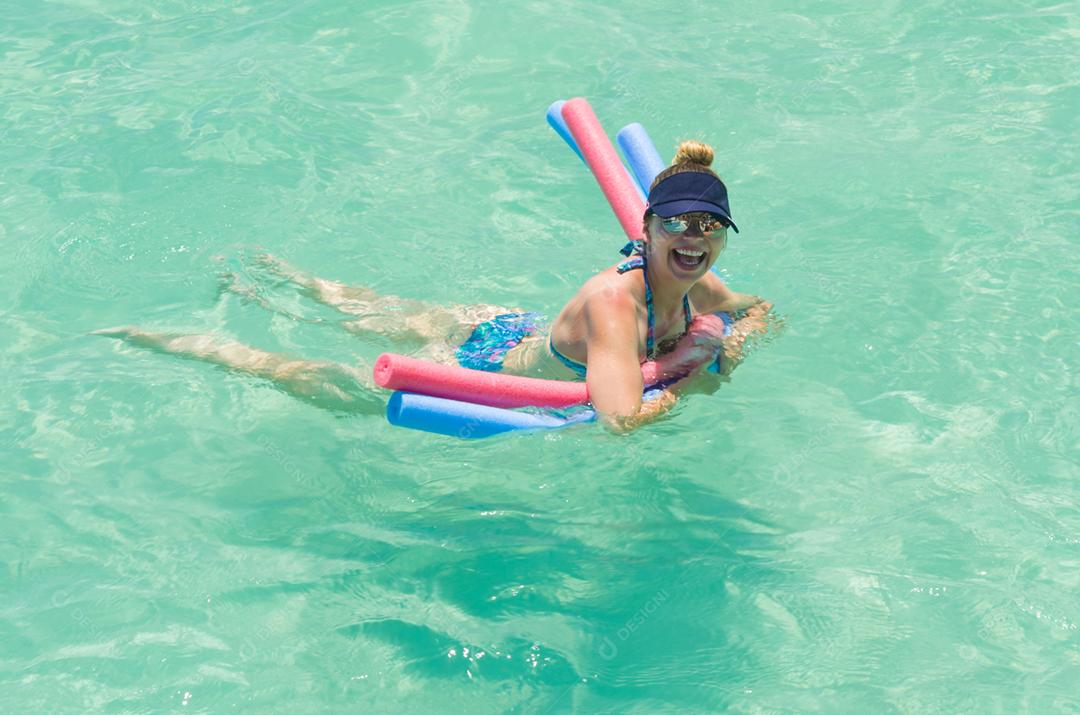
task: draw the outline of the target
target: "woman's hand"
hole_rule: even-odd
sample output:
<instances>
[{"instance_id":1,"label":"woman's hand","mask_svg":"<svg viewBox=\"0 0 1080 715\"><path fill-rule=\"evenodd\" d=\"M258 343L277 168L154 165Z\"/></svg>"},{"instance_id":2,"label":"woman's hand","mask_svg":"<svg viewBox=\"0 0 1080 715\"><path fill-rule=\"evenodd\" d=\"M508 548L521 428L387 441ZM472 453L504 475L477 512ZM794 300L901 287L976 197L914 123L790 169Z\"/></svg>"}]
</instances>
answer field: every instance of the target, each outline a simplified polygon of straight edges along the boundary
<instances>
[{"instance_id":1,"label":"woman's hand","mask_svg":"<svg viewBox=\"0 0 1080 715\"><path fill-rule=\"evenodd\" d=\"M602 423L608 430L618 433L623 433L631 431L642 425L658 418L673 408L678 399L674 392L664 389L654 396L650 396L643 400L637 413L629 416L609 415L601 414Z\"/></svg>"},{"instance_id":2,"label":"woman's hand","mask_svg":"<svg viewBox=\"0 0 1080 715\"><path fill-rule=\"evenodd\" d=\"M695 317L687 334L680 339L673 351L656 359L657 379L662 380L687 376L712 363L716 358L723 346L725 327L724 321L717 316L710 314Z\"/></svg>"},{"instance_id":3,"label":"woman's hand","mask_svg":"<svg viewBox=\"0 0 1080 715\"><path fill-rule=\"evenodd\" d=\"M746 340L754 333L764 333L768 327L767 316L772 307L771 302L760 300L761 301L746 309L743 317L736 321L732 327L730 334L723 341L724 358L721 365L723 374L729 373L742 358Z\"/></svg>"},{"instance_id":4,"label":"woman's hand","mask_svg":"<svg viewBox=\"0 0 1080 715\"><path fill-rule=\"evenodd\" d=\"M729 373L741 358L746 339L752 334L765 331L767 327L767 316L773 304L758 298L756 303L747 308L743 317L736 321L729 331L722 319L712 314L699 315L694 320L689 331L679 342L674 351L655 360L657 372L655 381L669 381L674 378L680 378L674 386L678 388L686 382L685 378L702 373L702 368L711 366L719 357L723 374Z\"/></svg>"}]
</instances>

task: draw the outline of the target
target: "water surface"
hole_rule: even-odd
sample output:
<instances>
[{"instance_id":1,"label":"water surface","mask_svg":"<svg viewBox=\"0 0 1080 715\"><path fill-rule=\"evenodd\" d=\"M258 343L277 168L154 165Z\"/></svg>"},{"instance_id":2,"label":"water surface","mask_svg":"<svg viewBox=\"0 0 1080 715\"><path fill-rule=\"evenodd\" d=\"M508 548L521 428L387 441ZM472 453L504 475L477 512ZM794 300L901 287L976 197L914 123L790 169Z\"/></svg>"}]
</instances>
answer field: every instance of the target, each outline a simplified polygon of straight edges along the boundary
<instances>
[{"instance_id":1,"label":"water surface","mask_svg":"<svg viewBox=\"0 0 1080 715\"><path fill-rule=\"evenodd\" d=\"M324 2L111 1L15 3L0 33L0 234L8 259L0 263L0 510L0 707L6 712L310 711L331 712L1047 712L1080 710L1077 350L1080 25L1076 3L951 3L685 4L678 15L656 3ZM784 336L753 354L718 393L684 399L670 419L620 439L593 428L471 443L390 428L380 416L340 416L289 397L261 381L86 335L113 324L222 335L274 351L365 366L391 344L349 335L333 313L259 277L250 257L265 250L317 275L429 301L512 305L553 314L582 281L617 258L619 231L591 177L542 121L552 99L585 94L610 130L640 120L667 155L681 137L713 142L740 228L720 262L735 289L768 296L788 318ZM232 270L282 313L220 289L220 273Z\"/></svg>"}]
</instances>

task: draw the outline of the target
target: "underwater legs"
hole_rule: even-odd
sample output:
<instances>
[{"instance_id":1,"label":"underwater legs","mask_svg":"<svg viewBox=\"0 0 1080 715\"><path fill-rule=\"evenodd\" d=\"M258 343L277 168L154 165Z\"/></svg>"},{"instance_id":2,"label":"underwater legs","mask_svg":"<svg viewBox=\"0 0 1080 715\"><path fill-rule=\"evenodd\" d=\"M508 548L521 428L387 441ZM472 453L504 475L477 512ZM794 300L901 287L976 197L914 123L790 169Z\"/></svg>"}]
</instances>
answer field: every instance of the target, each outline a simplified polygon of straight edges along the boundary
<instances>
[{"instance_id":1,"label":"underwater legs","mask_svg":"<svg viewBox=\"0 0 1080 715\"><path fill-rule=\"evenodd\" d=\"M443 305L391 295L383 295L371 288L363 286L352 286L310 275L269 254L262 253L254 258L255 265L295 287L304 295L349 317L340 326L355 334L372 333L400 342L419 342L427 345L442 344L457 345L467 339L476 325L501 313L513 312L512 309L490 305ZM244 291L230 288L236 292L246 295ZM260 305L268 306L260 300Z\"/></svg>"},{"instance_id":2,"label":"underwater legs","mask_svg":"<svg viewBox=\"0 0 1080 715\"><path fill-rule=\"evenodd\" d=\"M96 330L93 334L116 338L135 346L214 364L233 371L269 380L286 393L319 407L339 412L377 414L383 412L383 402L369 372L330 361L303 360L284 354L267 352L236 341L223 341L211 335L201 335L148 332L132 326Z\"/></svg>"}]
</instances>

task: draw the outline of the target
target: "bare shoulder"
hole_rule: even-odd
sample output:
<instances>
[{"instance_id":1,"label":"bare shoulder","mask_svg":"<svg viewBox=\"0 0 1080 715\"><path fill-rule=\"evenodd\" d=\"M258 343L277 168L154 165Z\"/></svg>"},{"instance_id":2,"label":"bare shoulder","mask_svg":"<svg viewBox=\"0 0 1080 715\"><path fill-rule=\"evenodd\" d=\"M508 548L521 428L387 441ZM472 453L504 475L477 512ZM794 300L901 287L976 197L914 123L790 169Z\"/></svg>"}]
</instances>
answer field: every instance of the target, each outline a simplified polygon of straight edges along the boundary
<instances>
[{"instance_id":1,"label":"bare shoulder","mask_svg":"<svg viewBox=\"0 0 1080 715\"><path fill-rule=\"evenodd\" d=\"M610 314L625 315L630 318L634 317L638 300L632 288L621 281L613 280L603 280L597 281L595 277L588 282L582 292L582 305L587 318L593 318L606 316Z\"/></svg>"},{"instance_id":2,"label":"bare shoulder","mask_svg":"<svg viewBox=\"0 0 1080 715\"><path fill-rule=\"evenodd\" d=\"M595 329L605 326L609 329L618 325L636 325L639 305L644 305L644 284L640 279L635 282L631 276L618 273L614 265L588 279L560 311L552 327L552 338L559 348L569 350L568 355L573 358L574 344L586 342Z\"/></svg>"},{"instance_id":3,"label":"bare shoulder","mask_svg":"<svg viewBox=\"0 0 1080 715\"><path fill-rule=\"evenodd\" d=\"M585 301L592 303L597 302L610 302L617 304L644 298L644 284L642 280L633 280L637 276L641 276L640 272L626 273L622 274L618 273L617 266L611 266L595 275L586 281L579 293Z\"/></svg>"},{"instance_id":4,"label":"bare shoulder","mask_svg":"<svg viewBox=\"0 0 1080 715\"><path fill-rule=\"evenodd\" d=\"M573 343L584 339L587 333L585 326L586 313L590 302L600 301L605 295L610 279L604 277L607 271L603 271L586 280L563 306L552 325L552 335L556 343L568 346Z\"/></svg>"}]
</instances>

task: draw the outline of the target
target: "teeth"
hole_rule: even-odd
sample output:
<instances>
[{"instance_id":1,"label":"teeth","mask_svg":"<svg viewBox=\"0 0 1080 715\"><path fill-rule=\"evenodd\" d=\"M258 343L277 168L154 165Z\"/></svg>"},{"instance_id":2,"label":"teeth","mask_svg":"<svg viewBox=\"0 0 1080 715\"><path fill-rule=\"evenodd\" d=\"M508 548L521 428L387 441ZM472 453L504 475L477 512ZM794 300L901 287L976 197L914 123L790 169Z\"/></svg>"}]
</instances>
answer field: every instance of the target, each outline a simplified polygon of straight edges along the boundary
<instances>
[{"instance_id":1,"label":"teeth","mask_svg":"<svg viewBox=\"0 0 1080 715\"><path fill-rule=\"evenodd\" d=\"M704 255L704 251L697 251L686 249L675 249L675 252L687 257L694 258L698 258Z\"/></svg>"}]
</instances>

